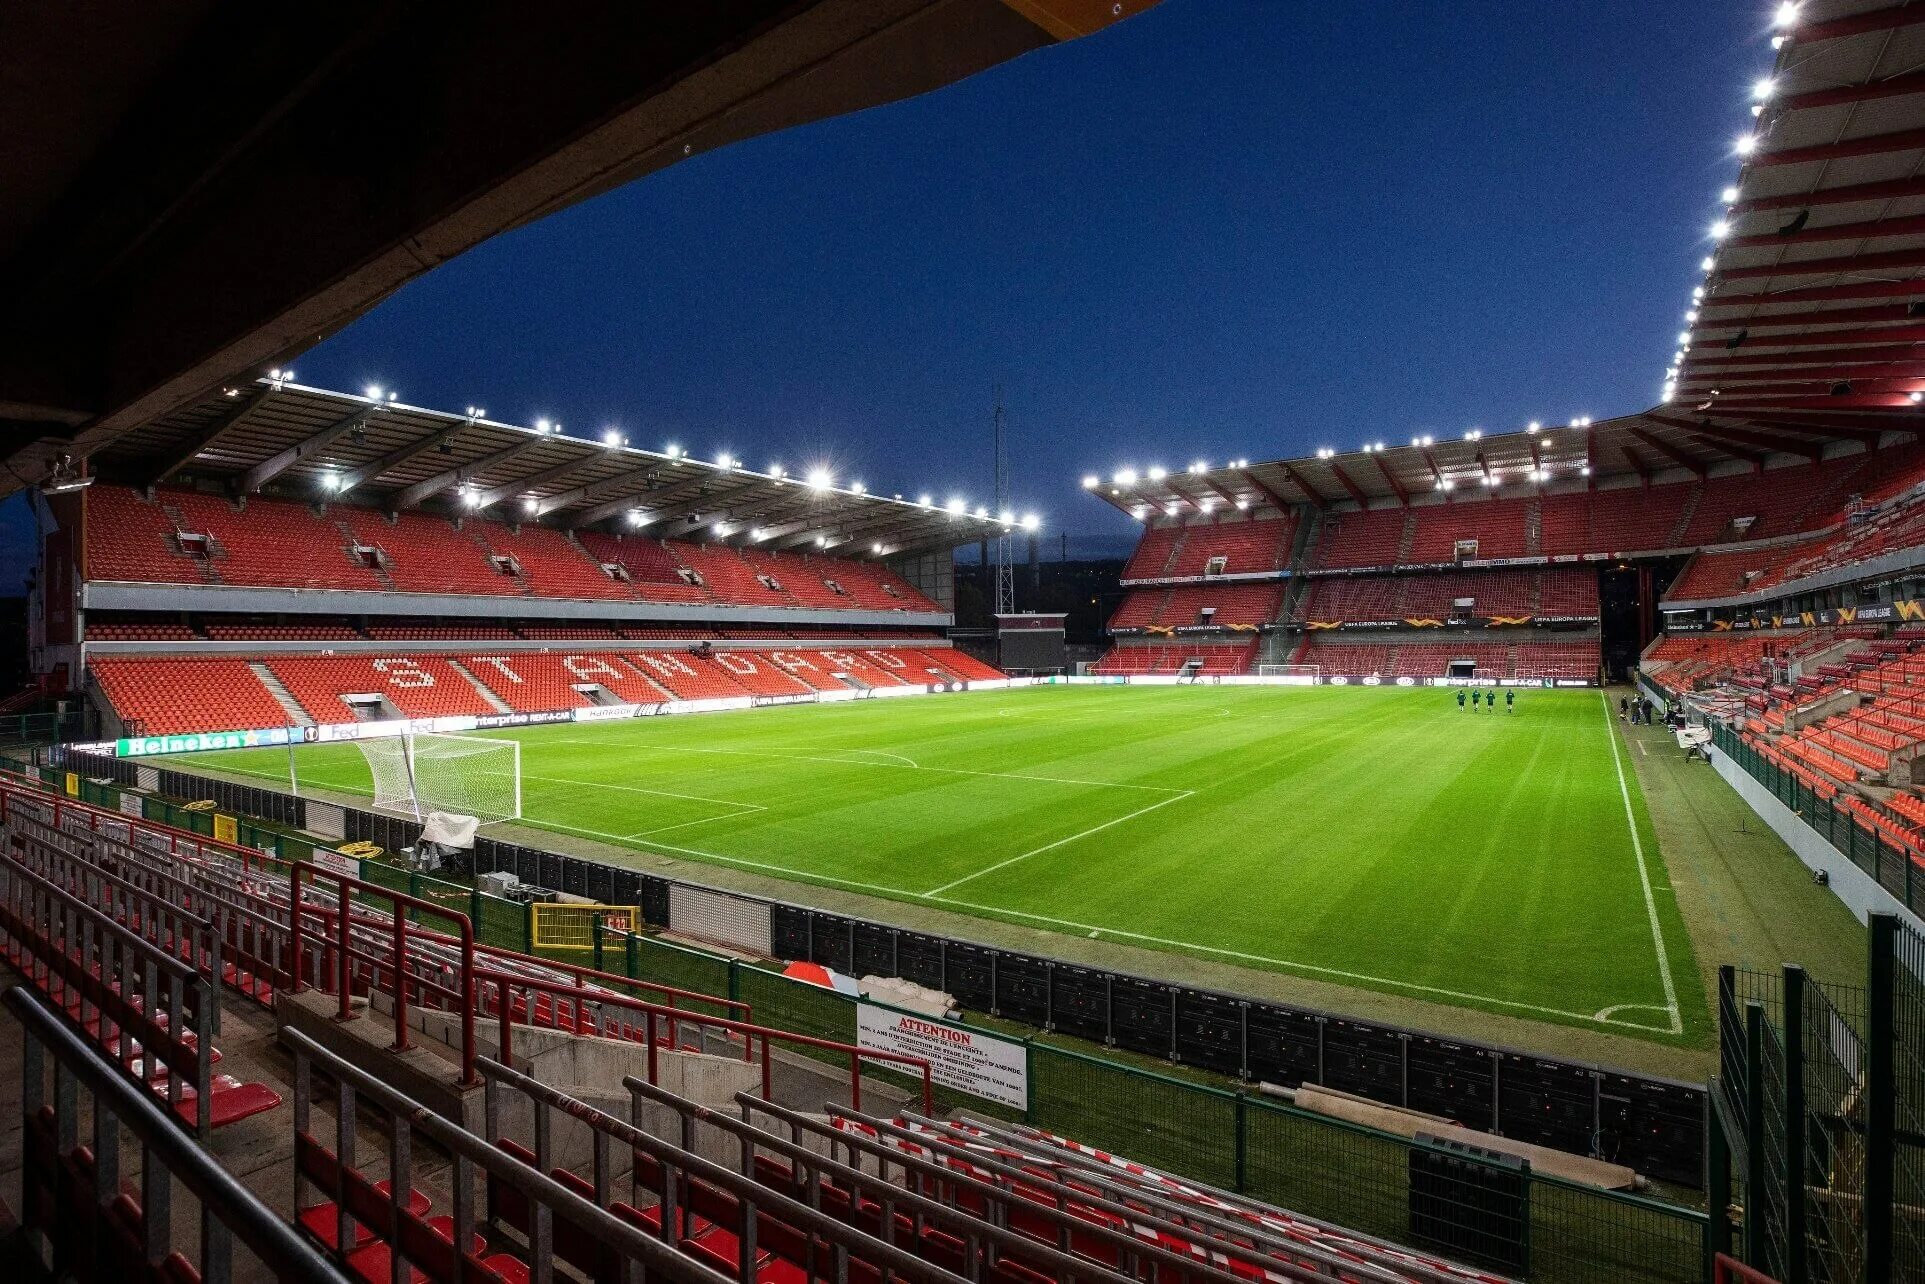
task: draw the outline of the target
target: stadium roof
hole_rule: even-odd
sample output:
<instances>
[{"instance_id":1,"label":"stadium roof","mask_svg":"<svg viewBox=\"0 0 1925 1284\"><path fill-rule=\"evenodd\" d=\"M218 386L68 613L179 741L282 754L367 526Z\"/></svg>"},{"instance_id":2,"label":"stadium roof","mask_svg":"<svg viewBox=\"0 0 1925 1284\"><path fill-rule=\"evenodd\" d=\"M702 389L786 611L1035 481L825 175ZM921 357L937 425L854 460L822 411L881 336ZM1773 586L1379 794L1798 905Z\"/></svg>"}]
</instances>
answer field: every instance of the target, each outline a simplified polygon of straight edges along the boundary
<instances>
[{"instance_id":1,"label":"stadium roof","mask_svg":"<svg viewBox=\"0 0 1925 1284\"><path fill-rule=\"evenodd\" d=\"M420 509L569 527L600 525L668 537L774 548L821 548L846 556L872 557L954 547L1003 533L999 515L972 508L951 509L949 496L902 498L870 494L845 478L751 470L735 460L701 461L678 451L648 451L626 445L626 438L585 439L539 423L531 428L492 421L480 409L455 414L406 405L374 389L359 397L272 378L232 388L119 436L93 460L99 477L145 487L173 480L211 481L236 497L263 492L398 511Z\"/></svg>"},{"instance_id":2,"label":"stadium roof","mask_svg":"<svg viewBox=\"0 0 1925 1284\"><path fill-rule=\"evenodd\" d=\"M1734 144L1737 181L1712 196L1718 220L1708 226L1703 280L1681 303L1679 348L1662 380L1664 401L1640 414L1505 433L1378 443L1348 452L1321 451L1312 458L1084 480L1087 488L1135 517L1186 517L1239 504L1252 511L1297 504L1405 502L1440 492L1481 493L1593 484L1607 477L1707 474L1714 468L1816 459L1854 444L1870 448L1917 435L1925 423L1925 47L1925 3L1890 4L1888 0L1805 0L1776 7L1776 66L1754 87L1755 125Z\"/></svg>"},{"instance_id":3,"label":"stadium roof","mask_svg":"<svg viewBox=\"0 0 1925 1284\"><path fill-rule=\"evenodd\" d=\"M1099 30L1155 0L749 0L671 5L595 0L566 5L245 5L178 0L168 3L10 8L0 65L0 294L0 496L43 477L59 454L89 457L117 435L291 359L415 277L493 236L631 180L739 140L922 93L1048 44Z\"/></svg>"}]
</instances>

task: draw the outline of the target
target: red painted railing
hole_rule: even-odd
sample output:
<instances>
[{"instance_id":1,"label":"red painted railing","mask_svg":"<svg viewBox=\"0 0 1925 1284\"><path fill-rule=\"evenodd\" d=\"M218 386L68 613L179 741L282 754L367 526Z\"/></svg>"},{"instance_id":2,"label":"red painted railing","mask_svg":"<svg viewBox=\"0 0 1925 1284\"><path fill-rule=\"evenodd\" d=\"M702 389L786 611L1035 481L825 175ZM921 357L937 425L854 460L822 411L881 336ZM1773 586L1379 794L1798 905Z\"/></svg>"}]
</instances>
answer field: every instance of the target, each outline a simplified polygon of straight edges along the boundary
<instances>
[{"instance_id":1,"label":"red painted railing","mask_svg":"<svg viewBox=\"0 0 1925 1284\"><path fill-rule=\"evenodd\" d=\"M296 994L303 988L305 920L309 915L319 917L334 934L324 955L331 964L339 999L337 1018L344 1022L356 1019L351 1004L354 962L359 961L371 967L370 985L383 968L391 974L395 1036L391 1051L406 1051L410 1047L408 1017L410 987L454 1005L460 1024L461 1085L474 1085L475 1034L476 954L471 925L465 916L449 914L434 903L304 861L290 865L288 907L291 937L291 963L284 983ZM457 927L458 963L453 984L431 979L410 968L409 935L422 936L422 930L408 920L407 909L428 909L447 916ZM384 957L358 947L353 931L355 923L387 926L391 953ZM370 916L355 916L352 907L356 896L384 899L392 904L385 925ZM303 888L322 883L335 889L335 906L331 909L303 902Z\"/></svg>"},{"instance_id":2,"label":"red painted railing","mask_svg":"<svg viewBox=\"0 0 1925 1284\"><path fill-rule=\"evenodd\" d=\"M846 1056L850 1067L852 1109L860 1109L862 1068L865 1063L901 1066L920 1081L924 1113L934 1112L933 1081L929 1062L925 1058L868 1049L851 1044L657 1005L612 992L592 990L496 971L483 967L476 970L483 1004L492 995L500 1036L498 1061L512 1066L516 994L521 996L522 1025L534 1028L555 1027L578 1033L601 1034L610 1027L600 1011L587 1011L586 1004L638 1014L639 1024L617 1021L608 1037L646 1039L648 1082L658 1083L659 1057L658 1023L692 1024L744 1042L745 1060L759 1053L762 1097L770 1100L773 1045L778 1043ZM539 996L548 997L550 1013L548 1021L535 1021Z\"/></svg>"}]
</instances>

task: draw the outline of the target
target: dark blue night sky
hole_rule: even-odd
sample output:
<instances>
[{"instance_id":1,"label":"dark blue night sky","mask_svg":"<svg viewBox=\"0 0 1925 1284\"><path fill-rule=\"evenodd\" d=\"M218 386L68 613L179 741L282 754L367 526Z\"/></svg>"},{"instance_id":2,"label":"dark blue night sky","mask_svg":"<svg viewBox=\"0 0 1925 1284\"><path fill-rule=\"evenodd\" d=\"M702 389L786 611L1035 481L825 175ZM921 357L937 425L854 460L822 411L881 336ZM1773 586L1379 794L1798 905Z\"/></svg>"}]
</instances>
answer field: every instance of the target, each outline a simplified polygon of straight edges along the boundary
<instances>
[{"instance_id":1,"label":"dark blue night sky","mask_svg":"<svg viewBox=\"0 0 1925 1284\"><path fill-rule=\"evenodd\" d=\"M992 389L1001 382L1016 443L1016 501L1089 550L1125 544L1132 525L1078 490L1079 476L1120 466L1273 456L1378 439L1636 411L1654 402L1722 187L1737 173L1729 143L1748 126L1748 86L1771 65L1767 4L1424 2L1335 4L1171 0L1098 36L1043 51L916 100L749 142L691 161L488 244L421 279L294 364L302 382L353 389L377 380L413 403L526 422L545 414L584 434L617 423L641 446L675 441L704 458L726 449L755 465L827 463L875 491L989 496Z\"/></svg>"}]
</instances>

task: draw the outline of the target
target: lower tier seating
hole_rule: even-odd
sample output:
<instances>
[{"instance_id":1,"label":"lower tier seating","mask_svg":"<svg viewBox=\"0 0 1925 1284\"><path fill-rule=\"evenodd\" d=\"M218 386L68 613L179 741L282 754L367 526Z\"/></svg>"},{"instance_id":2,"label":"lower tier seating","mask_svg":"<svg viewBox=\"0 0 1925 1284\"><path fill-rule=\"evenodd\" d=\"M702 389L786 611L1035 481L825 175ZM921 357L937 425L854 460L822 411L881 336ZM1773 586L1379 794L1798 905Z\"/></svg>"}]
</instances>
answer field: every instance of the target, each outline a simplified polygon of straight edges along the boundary
<instances>
[{"instance_id":1,"label":"lower tier seating","mask_svg":"<svg viewBox=\"0 0 1925 1284\"><path fill-rule=\"evenodd\" d=\"M265 672L309 721L324 724L387 717L485 716L505 712L550 712L601 704L797 695L862 687L911 687L1002 678L1001 672L950 647L828 646L624 649L612 639L607 646L577 651L476 651L457 654L329 655L268 655L256 662L230 657L103 657L92 662L101 693L129 729L149 735L289 726L297 717L261 680Z\"/></svg>"}]
</instances>

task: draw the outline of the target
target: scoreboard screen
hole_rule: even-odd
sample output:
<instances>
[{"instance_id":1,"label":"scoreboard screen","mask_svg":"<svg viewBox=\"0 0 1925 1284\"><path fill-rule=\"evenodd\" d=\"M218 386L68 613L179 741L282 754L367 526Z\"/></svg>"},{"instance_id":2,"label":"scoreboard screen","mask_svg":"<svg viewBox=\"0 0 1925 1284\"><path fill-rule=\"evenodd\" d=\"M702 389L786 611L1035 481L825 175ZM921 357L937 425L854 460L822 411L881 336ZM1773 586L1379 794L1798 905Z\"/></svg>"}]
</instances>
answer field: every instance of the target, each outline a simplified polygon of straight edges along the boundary
<instances>
[{"instance_id":1,"label":"scoreboard screen","mask_svg":"<svg viewBox=\"0 0 1925 1284\"><path fill-rule=\"evenodd\" d=\"M1032 614L1000 615L996 615L999 667L1010 672L1059 672L1067 669L1064 623L1066 616L1059 614Z\"/></svg>"}]
</instances>

